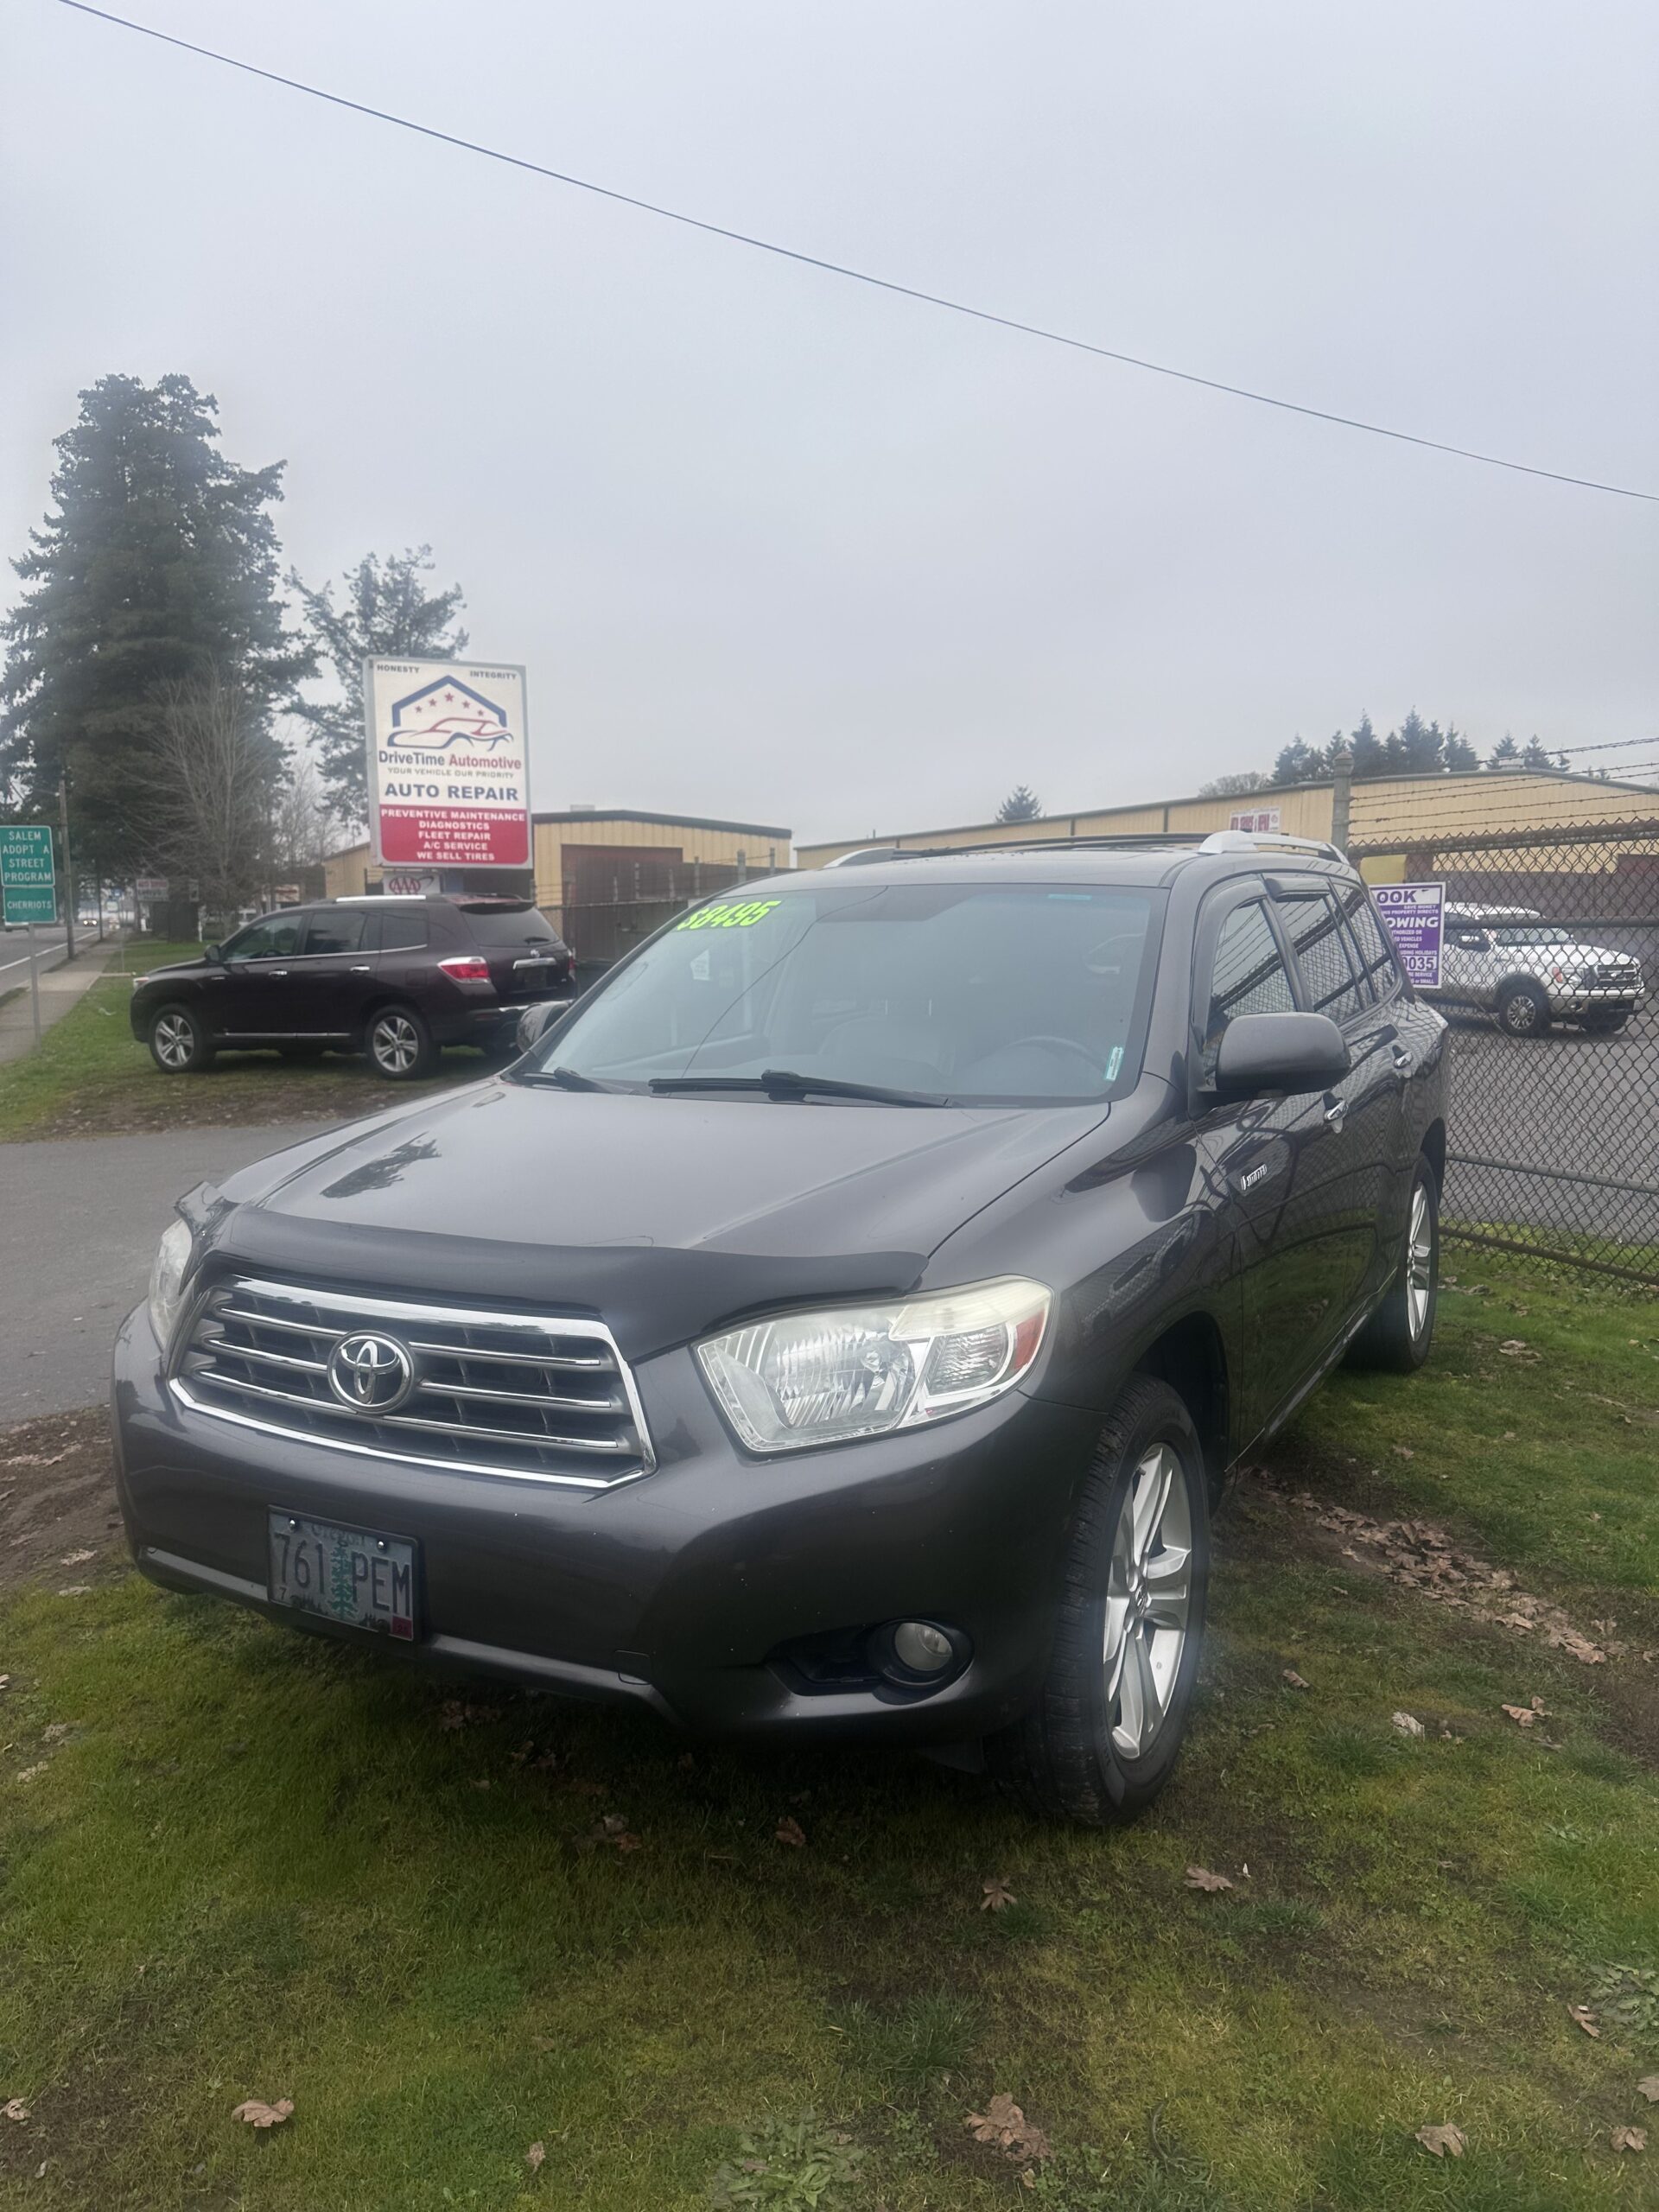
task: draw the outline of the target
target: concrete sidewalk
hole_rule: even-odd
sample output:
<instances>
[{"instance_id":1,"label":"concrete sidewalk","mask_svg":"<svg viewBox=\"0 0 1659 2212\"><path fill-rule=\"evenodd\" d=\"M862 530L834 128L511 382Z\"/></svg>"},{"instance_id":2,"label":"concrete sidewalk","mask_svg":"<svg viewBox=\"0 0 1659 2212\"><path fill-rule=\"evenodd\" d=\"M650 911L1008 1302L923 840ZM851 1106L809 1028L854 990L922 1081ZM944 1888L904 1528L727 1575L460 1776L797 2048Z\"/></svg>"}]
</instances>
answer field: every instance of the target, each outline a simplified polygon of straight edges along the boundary
<instances>
[{"instance_id":1,"label":"concrete sidewalk","mask_svg":"<svg viewBox=\"0 0 1659 2212\"><path fill-rule=\"evenodd\" d=\"M42 1032L61 1018L119 956L122 946L118 939L107 938L101 946L91 938L82 950L79 938L76 957L72 963L65 963L61 942L43 956L39 977L40 1015ZM26 967L21 973L22 988L0 1006L0 1065L20 1058L34 1047L30 991ZM15 935L8 939L9 946L22 943ZM46 960L54 959L58 964L48 969Z\"/></svg>"}]
</instances>

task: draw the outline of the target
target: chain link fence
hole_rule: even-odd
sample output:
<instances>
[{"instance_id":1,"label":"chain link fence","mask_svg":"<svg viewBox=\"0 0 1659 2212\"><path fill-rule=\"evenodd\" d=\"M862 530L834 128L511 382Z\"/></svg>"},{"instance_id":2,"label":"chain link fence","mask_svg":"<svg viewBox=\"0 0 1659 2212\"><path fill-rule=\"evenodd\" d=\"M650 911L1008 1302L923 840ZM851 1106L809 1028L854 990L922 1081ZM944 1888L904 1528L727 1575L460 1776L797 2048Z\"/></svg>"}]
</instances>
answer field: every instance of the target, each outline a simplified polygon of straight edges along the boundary
<instances>
[{"instance_id":1,"label":"chain link fence","mask_svg":"<svg viewBox=\"0 0 1659 2212\"><path fill-rule=\"evenodd\" d=\"M1445 883L1446 906L1439 1006L1452 1025L1452 1093L1445 1213L1448 1237L1536 1253L1659 1287L1659 793L1651 819L1479 835L1405 849L1405 880ZM1402 853L1399 842L1353 849L1355 860Z\"/></svg>"}]
</instances>

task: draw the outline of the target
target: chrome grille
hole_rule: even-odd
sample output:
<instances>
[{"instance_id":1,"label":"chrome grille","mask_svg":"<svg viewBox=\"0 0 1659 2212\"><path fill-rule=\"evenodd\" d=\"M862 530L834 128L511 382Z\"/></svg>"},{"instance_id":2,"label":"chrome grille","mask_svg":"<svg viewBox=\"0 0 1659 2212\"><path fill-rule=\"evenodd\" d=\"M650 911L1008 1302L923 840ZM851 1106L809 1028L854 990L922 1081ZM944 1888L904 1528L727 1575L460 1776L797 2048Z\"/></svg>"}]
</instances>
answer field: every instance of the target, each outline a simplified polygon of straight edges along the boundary
<instances>
[{"instance_id":1,"label":"chrome grille","mask_svg":"<svg viewBox=\"0 0 1659 2212\"><path fill-rule=\"evenodd\" d=\"M410 1464L598 1489L649 1472L655 1464L632 1376L601 1322L340 1293L237 1274L217 1281L200 1297L172 1363L171 1387L194 1409L275 1433L294 1435ZM395 1408L381 1411L346 1403L329 1380L333 1354L351 1338L369 1334L391 1339L406 1356L413 1376Z\"/></svg>"}]
</instances>

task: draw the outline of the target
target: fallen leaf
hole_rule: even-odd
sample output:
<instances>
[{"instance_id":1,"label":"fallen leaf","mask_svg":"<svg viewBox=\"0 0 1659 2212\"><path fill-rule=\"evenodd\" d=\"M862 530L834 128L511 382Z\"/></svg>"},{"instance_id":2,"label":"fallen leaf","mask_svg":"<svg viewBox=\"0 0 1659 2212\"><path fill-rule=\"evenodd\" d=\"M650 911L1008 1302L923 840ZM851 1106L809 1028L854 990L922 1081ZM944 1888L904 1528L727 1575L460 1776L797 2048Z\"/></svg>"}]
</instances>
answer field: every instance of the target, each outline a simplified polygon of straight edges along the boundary
<instances>
[{"instance_id":1,"label":"fallen leaf","mask_svg":"<svg viewBox=\"0 0 1659 2212\"><path fill-rule=\"evenodd\" d=\"M30 1766L19 1771L16 1777L16 1782L21 1784L29 1783L48 1770L46 1763L42 1762Z\"/></svg>"},{"instance_id":2,"label":"fallen leaf","mask_svg":"<svg viewBox=\"0 0 1659 2212\"><path fill-rule=\"evenodd\" d=\"M1502 1708L1518 1726L1523 1728L1534 1726L1539 1713L1532 1708L1504 1704Z\"/></svg>"},{"instance_id":3,"label":"fallen leaf","mask_svg":"<svg viewBox=\"0 0 1659 2212\"><path fill-rule=\"evenodd\" d=\"M982 1910L999 1912L1017 1901L1014 1894L1007 1885L1006 1877L987 1878L982 1884Z\"/></svg>"},{"instance_id":4,"label":"fallen leaf","mask_svg":"<svg viewBox=\"0 0 1659 2212\"><path fill-rule=\"evenodd\" d=\"M631 1853L642 1848L642 1840L637 1834L625 1830L615 1838L615 1847L620 1853Z\"/></svg>"},{"instance_id":5,"label":"fallen leaf","mask_svg":"<svg viewBox=\"0 0 1659 2212\"><path fill-rule=\"evenodd\" d=\"M1230 1890L1235 1886L1229 1878L1197 1865L1189 1865L1185 1871L1185 1885L1197 1891L1211 1893Z\"/></svg>"},{"instance_id":6,"label":"fallen leaf","mask_svg":"<svg viewBox=\"0 0 1659 2212\"><path fill-rule=\"evenodd\" d=\"M3 1692L9 1688L11 1677L8 1675L0 1675L0 1692Z\"/></svg>"},{"instance_id":7,"label":"fallen leaf","mask_svg":"<svg viewBox=\"0 0 1659 2212\"><path fill-rule=\"evenodd\" d=\"M57 1593L60 1598L71 1598L90 1593L91 1586L82 1585L71 1585L60 1588Z\"/></svg>"},{"instance_id":8,"label":"fallen leaf","mask_svg":"<svg viewBox=\"0 0 1659 2212\"><path fill-rule=\"evenodd\" d=\"M602 1816L598 1825L596 1832L608 1839L617 1838L627 1831L626 1816L613 1813Z\"/></svg>"},{"instance_id":9,"label":"fallen leaf","mask_svg":"<svg viewBox=\"0 0 1659 2212\"><path fill-rule=\"evenodd\" d=\"M76 1550L62 1557L60 1563L67 1567L83 1564L95 1556L95 1551L90 1548Z\"/></svg>"},{"instance_id":10,"label":"fallen leaf","mask_svg":"<svg viewBox=\"0 0 1659 2212\"><path fill-rule=\"evenodd\" d=\"M1592 2009L1585 2005L1569 2006L1569 2016L1583 2032L1593 2038L1599 2038L1601 2031L1598 2016Z\"/></svg>"},{"instance_id":11,"label":"fallen leaf","mask_svg":"<svg viewBox=\"0 0 1659 2212\"><path fill-rule=\"evenodd\" d=\"M791 1816L786 1815L779 1821L774 1833L777 1840L795 1847L805 1847L807 1840L804 1831L798 1821Z\"/></svg>"},{"instance_id":12,"label":"fallen leaf","mask_svg":"<svg viewBox=\"0 0 1659 2212\"><path fill-rule=\"evenodd\" d=\"M991 2144L1016 2158L1042 2160L1051 2156L1051 2146L1044 2132L1027 2120L1022 2109L1005 2093L992 2097L984 2113L968 2114L963 2121L978 2142Z\"/></svg>"},{"instance_id":13,"label":"fallen leaf","mask_svg":"<svg viewBox=\"0 0 1659 2212\"><path fill-rule=\"evenodd\" d=\"M54 1743L61 1740L71 1733L74 1724L67 1722L58 1722L48 1725L42 1731L42 1740L48 1743Z\"/></svg>"},{"instance_id":14,"label":"fallen leaf","mask_svg":"<svg viewBox=\"0 0 1659 2212\"><path fill-rule=\"evenodd\" d=\"M285 2123L295 2109L292 2099L283 2098L273 2105L257 2099L246 2100L234 2109L231 2116L258 2129L266 2129Z\"/></svg>"},{"instance_id":15,"label":"fallen leaf","mask_svg":"<svg viewBox=\"0 0 1659 2212\"><path fill-rule=\"evenodd\" d=\"M1654 2075L1644 2078L1637 2084L1637 2092L1650 2102L1659 2102L1659 2075Z\"/></svg>"},{"instance_id":16,"label":"fallen leaf","mask_svg":"<svg viewBox=\"0 0 1659 2212\"><path fill-rule=\"evenodd\" d=\"M1465 2139L1462 2132L1454 2124L1426 2126L1415 2132L1415 2139L1438 2158L1449 2153L1453 2158L1461 2158L1465 2151Z\"/></svg>"},{"instance_id":17,"label":"fallen leaf","mask_svg":"<svg viewBox=\"0 0 1659 2212\"><path fill-rule=\"evenodd\" d=\"M1281 1678L1287 1685L1294 1689L1305 1690L1310 1688L1309 1683L1293 1668L1287 1668L1283 1670Z\"/></svg>"},{"instance_id":18,"label":"fallen leaf","mask_svg":"<svg viewBox=\"0 0 1659 2212\"><path fill-rule=\"evenodd\" d=\"M1414 1448L1402 1445L1395 1444L1392 1448L1395 1454L1407 1460L1412 1460L1414 1457Z\"/></svg>"},{"instance_id":19,"label":"fallen leaf","mask_svg":"<svg viewBox=\"0 0 1659 2212\"><path fill-rule=\"evenodd\" d=\"M545 2159L545 2149L543 2142L537 2141L531 2145L525 2155L525 2163L532 2171L538 2171Z\"/></svg>"},{"instance_id":20,"label":"fallen leaf","mask_svg":"<svg viewBox=\"0 0 1659 2212\"><path fill-rule=\"evenodd\" d=\"M7 2120L18 2123L26 2123L30 2116L30 2108L22 2099L14 2098L7 2102L0 2111Z\"/></svg>"},{"instance_id":21,"label":"fallen leaf","mask_svg":"<svg viewBox=\"0 0 1659 2212\"><path fill-rule=\"evenodd\" d=\"M1391 1725L1402 1733L1414 1738L1422 1738L1426 1733L1424 1724L1414 1716L1402 1711L1397 1711L1391 1715Z\"/></svg>"},{"instance_id":22,"label":"fallen leaf","mask_svg":"<svg viewBox=\"0 0 1659 2212\"><path fill-rule=\"evenodd\" d=\"M1611 2133L1611 2146L1616 2152L1640 2153L1647 2149L1647 2131L1643 2128L1624 2126L1614 2129Z\"/></svg>"}]
</instances>

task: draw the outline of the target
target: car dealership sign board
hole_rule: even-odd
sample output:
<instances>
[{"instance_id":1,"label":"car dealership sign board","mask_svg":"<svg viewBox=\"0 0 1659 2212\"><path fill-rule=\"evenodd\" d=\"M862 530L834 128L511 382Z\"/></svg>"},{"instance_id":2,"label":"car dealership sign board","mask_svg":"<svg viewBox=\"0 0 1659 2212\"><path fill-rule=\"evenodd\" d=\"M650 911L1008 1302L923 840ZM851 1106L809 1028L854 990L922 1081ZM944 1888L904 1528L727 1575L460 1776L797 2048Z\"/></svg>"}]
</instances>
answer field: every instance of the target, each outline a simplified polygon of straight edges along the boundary
<instances>
[{"instance_id":1,"label":"car dealership sign board","mask_svg":"<svg viewBox=\"0 0 1659 2212\"><path fill-rule=\"evenodd\" d=\"M365 661L367 779L372 856L385 868L495 868L524 869L532 866L524 671L520 665L372 658Z\"/></svg>"},{"instance_id":2,"label":"car dealership sign board","mask_svg":"<svg viewBox=\"0 0 1659 2212\"><path fill-rule=\"evenodd\" d=\"M1433 990L1440 988L1445 886L1438 881L1372 886L1372 893L1381 918L1393 939L1408 979L1416 986Z\"/></svg>"}]
</instances>

